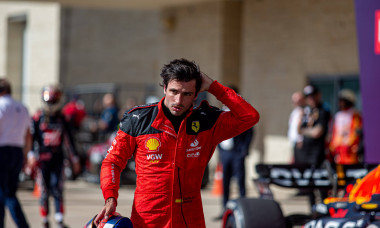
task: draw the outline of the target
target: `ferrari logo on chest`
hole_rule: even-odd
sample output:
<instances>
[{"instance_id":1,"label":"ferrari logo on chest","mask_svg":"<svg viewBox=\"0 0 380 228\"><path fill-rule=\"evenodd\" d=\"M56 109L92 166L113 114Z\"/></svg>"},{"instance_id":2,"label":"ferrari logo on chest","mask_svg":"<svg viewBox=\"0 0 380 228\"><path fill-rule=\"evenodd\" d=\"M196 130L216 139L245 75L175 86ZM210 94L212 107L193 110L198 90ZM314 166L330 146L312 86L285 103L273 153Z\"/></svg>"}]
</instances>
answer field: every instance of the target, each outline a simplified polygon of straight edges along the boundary
<instances>
[{"instance_id":1,"label":"ferrari logo on chest","mask_svg":"<svg viewBox=\"0 0 380 228\"><path fill-rule=\"evenodd\" d=\"M198 132L200 128L200 124L199 121L193 121L191 127L193 131L197 133Z\"/></svg>"}]
</instances>

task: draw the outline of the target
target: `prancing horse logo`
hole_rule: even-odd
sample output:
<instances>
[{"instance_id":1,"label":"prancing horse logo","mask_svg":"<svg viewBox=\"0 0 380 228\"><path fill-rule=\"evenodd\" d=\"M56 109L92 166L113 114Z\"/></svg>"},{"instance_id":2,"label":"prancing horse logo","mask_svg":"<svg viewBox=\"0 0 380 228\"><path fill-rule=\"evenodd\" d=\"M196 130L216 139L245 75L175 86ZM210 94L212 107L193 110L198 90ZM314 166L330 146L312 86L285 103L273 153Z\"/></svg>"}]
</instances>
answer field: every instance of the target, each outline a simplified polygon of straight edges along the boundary
<instances>
[{"instance_id":1,"label":"prancing horse logo","mask_svg":"<svg viewBox=\"0 0 380 228\"><path fill-rule=\"evenodd\" d=\"M200 124L199 121L194 121L193 120L192 125L191 127L193 131L197 133L198 132L200 128Z\"/></svg>"}]
</instances>

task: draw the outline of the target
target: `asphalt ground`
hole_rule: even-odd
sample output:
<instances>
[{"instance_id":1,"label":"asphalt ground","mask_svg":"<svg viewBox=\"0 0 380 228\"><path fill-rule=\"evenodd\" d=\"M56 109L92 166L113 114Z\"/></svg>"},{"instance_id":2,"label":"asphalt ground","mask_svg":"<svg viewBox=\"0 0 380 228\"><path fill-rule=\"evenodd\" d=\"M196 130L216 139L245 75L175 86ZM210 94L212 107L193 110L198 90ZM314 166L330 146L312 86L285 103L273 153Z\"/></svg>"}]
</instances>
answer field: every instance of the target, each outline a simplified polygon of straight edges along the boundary
<instances>
[{"instance_id":1,"label":"asphalt ground","mask_svg":"<svg viewBox=\"0 0 380 228\"><path fill-rule=\"evenodd\" d=\"M93 183L89 183L82 180L66 181L64 193L65 201L65 224L71 228L81 228L94 216L100 211L104 203L99 185ZM19 190L17 194L28 221L32 228L36 228L41 227L41 218L39 214L38 198L33 195L33 184L29 182L25 182L20 184ZM304 213L309 211L307 204L307 198L304 196L296 196L297 190L280 188L273 186L272 190L277 201L279 202L285 216L292 213ZM215 221L215 219L221 212L221 196L213 195L212 190L213 186L211 182L206 188L201 190L206 224L208 228L221 228L221 220ZM117 211L124 216L129 217L131 212L131 207L133 199L134 186L121 186L119 196ZM15 228L16 226L10 216L7 210L5 228ZM248 185L247 193L247 197L257 197L256 191L254 190L253 185ZM237 186L232 184L232 198L237 197ZM55 227L54 220L54 213L50 214L51 227ZM52 199L50 201L51 208L54 212L54 203Z\"/></svg>"}]
</instances>

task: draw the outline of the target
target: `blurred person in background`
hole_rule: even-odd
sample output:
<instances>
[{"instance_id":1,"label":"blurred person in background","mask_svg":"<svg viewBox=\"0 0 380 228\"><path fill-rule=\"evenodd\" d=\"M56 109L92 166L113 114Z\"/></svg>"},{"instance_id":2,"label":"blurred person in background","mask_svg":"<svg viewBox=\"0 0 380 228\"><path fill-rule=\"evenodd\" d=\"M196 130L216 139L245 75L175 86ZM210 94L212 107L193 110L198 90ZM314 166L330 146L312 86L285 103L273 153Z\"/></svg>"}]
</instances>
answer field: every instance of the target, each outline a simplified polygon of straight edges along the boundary
<instances>
[{"instance_id":1,"label":"blurred person in background","mask_svg":"<svg viewBox=\"0 0 380 228\"><path fill-rule=\"evenodd\" d=\"M303 139L300 148L295 157L295 163L307 164L312 165L316 167L320 166L326 158L325 148L326 142L326 138L328 131L328 126L330 118L330 113L323 107L321 99L321 94L317 88L313 85L307 85L304 89L305 100L306 102L306 106L303 110L303 114L299 126L299 133Z\"/></svg>"},{"instance_id":2,"label":"blurred person in background","mask_svg":"<svg viewBox=\"0 0 380 228\"><path fill-rule=\"evenodd\" d=\"M303 89L306 105L303 111L303 114L299 126L299 133L303 138L301 145L299 150L296 150L295 163L298 164L306 164L311 166L311 168L319 168L326 159L326 138L328 131L328 127L330 119L330 113L324 108L322 104L320 91L313 85L308 85ZM314 205L317 202L313 191L309 191L309 200L310 206ZM319 190L322 200L327 196L327 192Z\"/></svg>"},{"instance_id":3,"label":"blurred person in background","mask_svg":"<svg viewBox=\"0 0 380 228\"><path fill-rule=\"evenodd\" d=\"M101 115L98 126L99 126L100 131L106 132L107 133L111 133L117 130L118 124L119 124L118 113L118 107L117 109L115 98L113 94L109 93L108 93L103 96L103 107L104 109Z\"/></svg>"},{"instance_id":4,"label":"blurred person in background","mask_svg":"<svg viewBox=\"0 0 380 228\"><path fill-rule=\"evenodd\" d=\"M93 125L91 130L94 132L98 132L100 140L103 141L107 139L110 135L118 129L119 120L118 115L118 107L117 107L114 95L111 93L106 93L103 97L102 102L103 110L101 113L100 118L95 125Z\"/></svg>"},{"instance_id":5,"label":"blurred person in background","mask_svg":"<svg viewBox=\"0 0 380 228\"><path fill-rule=\"evenodd\" d=\"M62 112L65 117L66 117L66 121L70 123L73 127L75 130L79 130L83 121L86 116L86 113L83 101L79 100L78 96L74 95L70 101L62 108Z\"/></svg>"},{"instance_id":6,"label":"blurred person in background","mask_svg":"<svg viewBox=\"0 0 380 228\"><path fill-rule=\"evenodd\" d=\"M357 164L359 161L359 155L362 151L361 145L362 127L362 119L360 113L355 109L356 97L353 91L348 89L344 89L339 92L338 98L339 100L339 111L335 114L331 140L329 146L330 152L334 162L337 164Z\"/></svg>"},{"instance_id":7,"label":"blurred person in background","mask_svg":"<svg viewBox=\"0 0 380 228\"><path fill-rule=\"evenodd\" d=\"M5 221L5 206L7 206L13 219L18 227L22 228L29 227L19 202L16 195L19 179L19 174L21 170L27 154L31 147L31 135L29 130L30 122L30 117L27 108L22 104L11 97L11 87L9 82L4 79L0 79L0 228L4 228Z\"/></svg>"},{"instance_id":8,"label":"blurred person in background","mask_svg":"<svg viewBox=\"0 0 380 228\"><path fill-rule=\"evenodd\" d=\"M68 156L72 164L74 173L80 173L80 168L79 159L75 144L73 139L71 125L69 125L61 111L61 102L62 92L58 86L53 85L43 87L42 92L42 99L44 104L43 108L36 113L33 117L32 131L34 144L33 151L29 155L30 165L34 165L37 161L38 168L37 181L41 192L40 201L40 211L42 218L43 227L49 227L49 196L52 195L55 202L55 220L59 228L65 227L63 222L64 208L63 190L64 178L64 158L65 160L64 148L69 152Z\"/></svg>"},{"instance_id":9,"label":"blurred person in background","mask_svg":"<svg viewBox=\"0 0 380 228\"><path fill-rule=\"evenodd\" d=\"M218 145L219 152L222 165L223 169L223 211L220 216L219 216L214 219L218 220L222 219L223 214L228 200L230 195L230 184L233 177L235 177L237 181L239 188L240 197L246 197L245 172L245 159L249 152L249 148L251 144L253 137L254 131L252 127L246 131L232 138L225 140ZM238 89L234 86L228 86L232 89L238 94ZM223 106L222 110L226 111L230 111L227 106Z\"/></svg>"},{"instance_id":10,"label":"blurred person in background","mask_svg":"<svg viewBox=\"0 0 380 228\"><path fill-rule=\"evenodd\" d=\"M293 153L293 157L291 163L295 164L300 163L302 158L296 157L300 155L300 150L302 147L303 136L299 134L299 132L298 128L302 118L303 112L305 105L305 98L303 92L299 91L297 91L292 94L291 99L292 104L293 108L288 120L288 130L287 134ZM297 196L301 196L307 194L309 194L308 191L303 189L299 189L296 195Z\"/></svg>"},{"instance_id":11,"label":"blurred person in background","mask_svg":"<svg viewBox=\"0 0 380 228\"><path fill-rule=\"evenodd\" d=\"M298 152L295 152L301 148L302 144L303 137L299 134L298 127L302 117L303 113L303 109L305 105L305 101L303 93L299 91L292 93L291 99L293 108L293 109L289 117L288 124L288 134L287 132L288 139L292 147L293 153L293 163L295 160L299 161L300 159L295 157Z\"/></svg>"}]
</instances>

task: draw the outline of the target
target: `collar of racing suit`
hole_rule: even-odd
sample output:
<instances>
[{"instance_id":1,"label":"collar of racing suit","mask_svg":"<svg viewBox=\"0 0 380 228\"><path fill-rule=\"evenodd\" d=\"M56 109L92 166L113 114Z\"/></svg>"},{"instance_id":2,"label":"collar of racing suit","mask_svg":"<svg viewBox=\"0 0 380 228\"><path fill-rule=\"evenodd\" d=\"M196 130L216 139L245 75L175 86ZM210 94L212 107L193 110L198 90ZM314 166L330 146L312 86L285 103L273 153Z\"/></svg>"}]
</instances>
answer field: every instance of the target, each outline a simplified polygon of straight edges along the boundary
<instances>
[{"instance_id":1,"label":"collar of racing suit","mask_svg":"<svg viewBox=\"0 0 380 228\"><path fill-rule=\"evenodd\" d=\"M180 116L176 116L172 115L170 111L162 101L162 109L165 115L171 122L174 128L176 133L178 134L179 129L182 122L185 118L189 110L185 113Z\"/></svg>"},{"instance_id":2,"label":"collar of racing suit","mask_svg":"<svg viewBox=\"0 0 380 228\"><path fill-rule=\"evenodd\" d=\"M180 123L180 125L178 130L177 132L171 121L165 114L163 109L165 96L164 98L160 99L162 100L158 103L158 113L156 117L151 126L159 130L164 131L173 136L176 138L177 138L177 134L179 131L179 130L183 124L186 124L186 118L191 115L193 108L193 106L190 107L188 111L183 118L183 119Z\"/></svg>"}]
</instances>

